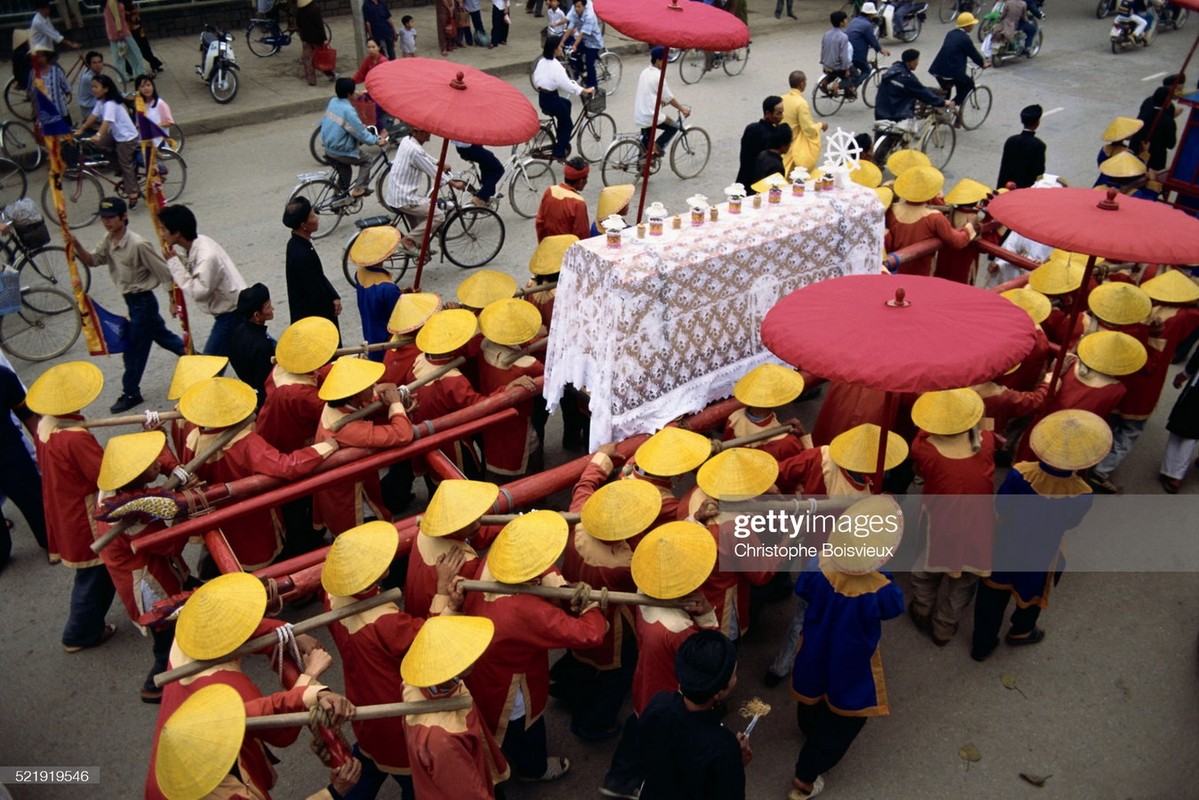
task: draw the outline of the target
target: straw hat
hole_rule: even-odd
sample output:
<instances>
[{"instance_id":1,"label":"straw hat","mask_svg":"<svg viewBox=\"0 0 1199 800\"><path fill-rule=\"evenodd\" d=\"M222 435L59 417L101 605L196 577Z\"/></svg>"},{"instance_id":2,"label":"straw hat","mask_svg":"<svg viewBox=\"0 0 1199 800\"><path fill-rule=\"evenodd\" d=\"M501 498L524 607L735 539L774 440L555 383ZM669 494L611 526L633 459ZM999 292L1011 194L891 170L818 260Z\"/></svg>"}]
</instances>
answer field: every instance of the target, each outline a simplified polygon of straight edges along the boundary
<instances>
[{"instance_id":1,"label":"straw hat","mask_svg":"<svg viewBox=\"0 0 1199 800\"><path fill-rule=\"evenodd\" d=\"M394 524L384 521L372 521L347 530L336 537L325 559L321 574L321 584L329 595L346 597L368 589L382 576L396 556L399 542L398 532Z\"/></svg>"},{"instance_id":2,"label":"straw hat","mask_svg":"<svg viewBox=\"0 0 1199 800\"><path fill-rule=\"evenodd\" d=\"M499 487L492 483L453 479L442 481L437 487L419 524L421 533L431 537L440 537L454 533L465 528L489 511L499 496Z\"/></svg>"},{"instance_id":3,"label":"straw hat","mask_svg":"<svg viewBox=\"0 0 1199 800\"><path fill-rule=\"evenodd\" d=\"M245 735L246 709L240 693L227 683L213 683L199 689L185 700L164 723L160 731L154 767L156 783L167 800L198 800L209 795L222 781L236 761Z\"/></svg>"},{"instance_id":4,"label":"straw hat","mask_svg":"<svg viewBox=\"0 0 1199 800\"><path fill-rule=\"evenodd\" d=\"M967 178L962 178L944 198L945 202L950 205L963 206L971 206L983 200L991 193L991 189L980 182Z\"/></svg>"},{"instance_id":5,"label":"straw hat","mask_svg":"<svg viewBox=\"0 0 1199 800\"><path fill-rule=\"evenodd\" d=\"M911 418L919 428L931 434L942 435L954 435L970 430L982 418L984 411L983 400L977 392L968 387L950 390L926 392L914 402L911 412Z\"/></svg>"},{"instance_id":6,"label":"straw hat","mask_svg":"<svg viewBox=\"0 0 1199 800\"><path fill-rule=\"evenodd\" d=\"M1099 169L1102 175L1119 179L1143 176L1147 170L1146 164L1130 152L1123 151L1099 163Z\"/></svg>"},{"instance_id":7,"label":"straw hat","mask_svg":"<svg viewBox=\"0 0 1199 800\"><path fill-rule=\"evenodd\" d=\"M896 195L907 201L915 203L922 203L931 200L942 190L944 183L944 176L940 171L930 166L917 166L906 170L898 176L894 184L894 191Z\"/></svg>"},{"instance_id":8,"label":"straw hat","mask_svg":"<svg viewBox=\"0 0 1199 800\"><path fill-rule=\"evenodd\" d=\"M604 541L620 541L642 533L661 513L662 499L659 489L649 482L641 480L618 480L600 488L586 500L581 510L581 524L592 537Z\"/></svg>"},{"instance_id":9,"label":"straw hat","mask_svg":"<svg viewBox=\"0 0 1199 800\"><path fill-rule=\"evenodd\" d=\"M884 187L880 186L873 190L883 205L885 211L891 207L894 199L894 191L889 187Z\"/></svg>"},{"instance_id":10,"label":"straw hat","mask_svg":"<svg viewBox=\"0 0 1199 800\"><path fill-rule=\"evenodd\" d=\"M881 428L877 425L870 423L864 423L842 433L833 439L829 446L829 456L836 465L850 472L870 474L876 470ZM908 455L908 445L895 431L889 431L884 462L884 469L889 470L899 465Z\"/></svg>"},{"instance_id":11,"label":"straw hat","mask_svg":"<svg viewBox=\"0 0 1199 800\"><path fill-rule=\"evenodd\" d=\"M1109 143L1126 140L1139 131L1145 125L1141 119L1117 116L1104 131L1101 137L1103 142Z\"/></svg>"},{"instance_id":12,"label":"straw hat","mask_svg":"<svg viewBox=\"0 0 1199 800\"><path fill-rule=\"evenodd\" d=\"M337 358L318 392L318 397L325 401L334 401L352 397L376 384L385 373L384 363L347 355Z\"/></svg>"},{"instance_id":13,"label":"straw hat","mask_svg":"<svg viewBox=\"0 0 1199 800\"><path fill-rule=\"evenodd\" d=\"M494 624L489 618L472 616L437 616L426 619L414 638L401 664L401 677L408 686L425 688L439 685L459 676L481 657L494 637Z\"/></svg>"},{"instance_id":14,"label":"straw hat","mask_svg":"<svg viewBox=\"0 0 1199 800\"><path fill-rule=\"evenodd\" d=\"M647 473L665 478L680 475L699 467L711 454L711 442L706 436L674 426L660 430L639 446L634 455L636 465Z\"/></svg>"},{"instance_id":15,"label":"straw hat","mask_svg":"<svg viewBox=\"0 0 1199 800\"><path fill-rule=\"evenodd\" d=\"M569 247L579 241L579 237L572 234L559 234L561 235L548 236L539 243L529 262L529 269L531 274L537 276L553 275L560 272L562 260Z\"/></svg>"},{"instance_id":16,"label":"straw hat","mask_svg":"<svg viewBox=\"0 0 1199 800\"><path fill-rule=\"evenodd\" d=\"M664 524L646 535L633 554L631 566L632 576L638 588L648 596L663 600L679 598L696 591L710 575L716 563L717 549L715 539L705 526L691 521L677 521Z\"/></svg>"},{"instance_id":17,"label":"straw hat","mask_svg":"<svg viewBox=\"0 0 1199 800\"><path fill-rule=\"evenodd\" d=\"M178 406L180 412L187 421L204 428L222 428L234 425L244 420L255 411L257 404L257 395L254 389L247 384L234 378L214 377L193 385L181 396Z\"/></svg>"},{"instance_id":18,"label":"straw hat","mask_svg":"<svg viewBox=\"0 0 1199 800\"><path fill-rule=\"evenodd\" d=\"M839 525L829 537L827 546L829 550L828 560L837 571L852 575L864 575L877 571L889 561L902 538L903 526L903 511L894 499L885 495L873 495L855 503L843 512L842 518L848 517L855 522L851 525ZM883 520L883 524L877 524L879 519Z\"/></svg>"},{"instance_id":19,"label":"straw hat","mask_svg":"<svg viewBox=\"0 0 1199 800\"><path fill-rule=\"evenodd\" d=\"M857 166L851 166L849 176L852 182L865 187L873 189L879 187L882 182L882 172L874 163L863 160L858 160L853 163Z\"/></svg>"},{"instance_id":20,"label":"straw hat","mask_svg":"<svg viewBox=\"0 0 1199 800\"><path fill-rule=\"evenodd\" d=\"M597 205L596 219L602 220L613 214L620 214L629 203L634 193L635 188L633 184L619 184L604 187L600 192Z\"/></svg>"},{"instance_id":21,"label":"straw hat","mask_svg":"<svg viewBox=\"0 0 1199 800\"><path fill-rule=\"evenodd\" d=\"M467 344L478 330L478 320L470 310L460 308L439 311L430 316L418 333L415 341L422 353L438 355L451 353Z\"/></svg>"},{"instance_id":22,"label":"straw hat","mask_svg":"<svg viewBox=\"0 0 1199 800\"><path fill-rule=\"evenodd\" d=\"M481 309L498 299L512 298L517 289L517 282L512 276L492 270L483 269L476 272L461 282L457 290L457 298L462 305L475 309Z\"/></svg>"},{"instance_id":23,"label":"straw hat","mask_svg":"<svg viewBox=\"0 0 1199 800\"><path fill-rule=\"evenodd\" d=\"M734 389L734 397L748 407L773 408L785 405L800 396L804 389L804 380L801 374L792 368L769 363L754 368L736 382Z\"/></svg>"},{"instance_id":24,"label":"straw hat","mask_svg":"<svg viewBox=\"0 0 1199 800\"><path fill-rule=\"evenodd\" d=\"M917 166L931 166L931 160L922 152L911 149L902 149L893 153L888 157L885 165L888 171L897 177L909 168Z\"/></svg>"},{"instance_id":25,"label":"straw hat","mask_svg":"<svg viewBox=\"0 0 1199 800\"><path fill-rule=\"evenodd\" d=\"M358 234L350 248L348 256L350 261L357 267L364 267L377 265L384 261L394 253L400 242L401 236L398 230L391 224L365 228Z\"/></svg>"},{"instance_id":26,"label":"straw hat","mask_svg":"<svg viewBox=\"0 0 1199 800\"><path fill-rule=\"evenodd\" d=\"M765 493L774 483L778 475L778 462L773 456L761 450L747 447L737 447L718 453L702 465L697 474L697 483L703 492L714 499L749 499Z\"/></svg>"},{"instance_id":27,"label":"straw hat","mask_svg":"<svg viewBox=\"0 0 1199 800\"><path fill-rule=\"evenodd\" d=\"M970 12L963 12L958 15L956 21L956 28L965 28L977 25L979 20Z\"/></svg>"},{"instance_id":28,"label":"straw hat","mask_svg":"<svg viewBox=\"0 0 1199 800\"><path fill-rule=\"evenodd\" d=\"M1141 289L1154 301L1162 303L1184 304L1193 303L1199 300L1199 286L1183 273L1177 270L1168 270L1141 284Z\"/></svg>"},{"instance_id":29,"label":"straw hat","mask_svg":"<svg viewBox=\"0 0 1199 800\"><path fill-rule=\"evenodd\" d=\"M1028 286L1044 295L1062 295L1075 291L1081 285L1085 267L1072 261L1057 260L1051 258L1029 273Z\"/></svg>"},{"instance_id":30,"label":"straw hat","mask_svg":"<svg viewBox=\"0 0 1199 800\"><path fill-rule=\"evenodd\" d=\"M396 303L387 323L387 330L394 334L407 334L417 330L426 323L429 318L441 308L441 299L437 294L428 292L412 293L403 293Z\"/></svg>"},{"instance_id":31,"label":"straw hat","mask_svg":"<svg viewBox=\"0 0 1199 800\"><path fill-rule=\"evenodd\" d=\"M1026 287L1020 287L1003 292L1001 296L1008 300L1026 312L1035 324L1040 324L1047 319L1051 311L1051 303L1042 293Z\"/></svg>"},{"instance_id":32,"label":"straw hat","mask_svg":"<svg viewBox=\"0 0 1199 800\"><path fill-rule=\"evenodd\" d=\"M487 553L487 566L492 576L501 583L520 584L539 576L555 563L565 548L569 532L569 525L557 511L536 510L521 515L504 526Z\"/></svg>"},{"instance_id":33,"label":"straw hat","mask_svg":"<svg viewBox=\"0 0 1199 800\"><path fill-rule=\"evenodd\" d=\"M1092 412L1078 409L1070 409L1055 412L1046 416L1032 428L1029 443L1038 459L1055 468L1074 471L1086 469L1098 464L1110 451L1112 444L1111 429L1105 420Z\"/></svg>"},{"instance_id":34,"label":"straw hat","mask_svg":"<svg viewBox=\"0 0 1199 800\"><path fill-rule=\"evenodd\" d=\"M170 385L167 394L167 400L178 400L187 389L199 382L216 376L228 365L228 358L224 356L194 355L183 355L178 358Z\"/></svg>"},{"instance_id":35,"label":"straw hat","mask_svg":"<svg viewBox=\"0 0 1199 800\"><path fill-rule=\"evenodd\" d=\"M1147 351L1142 343L1126 333L1105 330L1088 334L1079 341L1077 348L1078 355L1084 365L1093 370L1114 377L1118 377L1135 373L1143 367L1147 360Z\"/></svg>"},{"instance_id":36,"label":"straw hat","mask_svg":"<svg viewBox=\"0 0 1199 800\"><path fill-rule=\"evenodd\" d=\"M195 660L209 660L228 655L247 641L263 618L267 603L267 594L261 580L248 573L227 573L212 579L197 589L188 599L180 611L176 628L176 641L187 656Z\"/></svg>"},{"instance_id":37,"label":"straw hat","mask_svg":"<svg viewBox=\"0 0 1199 800\"><path fill-rule=\"evenodd\" d=\"M277 342L275 354L277 363L286 371L296 374L304 374L312 372L327 364L332 357L339 343L339 332L337 326L327 318L311 316L298 320L285 329Z\"/></svg>"},{"instance_id":38,"label":"straw hat","mask_svg":"<svg viewBox=\"0 0 1199 800\"><path fill-rule=\"evenodd\" d=\"M25 404L33 412L42 415L56 416L78 412L95 400L101 392L104 384L103 374L94 363L82 361L74 361L53 366L39 376L26 393Z\"/></svg>"},{"instance_id":39,"label":"straw hat","mask_svg":"<svg viewBox=\"0 0 1199 800\"><path fill-rule=\"evenodd\" d=\"M1147 318L1152 309L1152 300L1146 292L1131 284L1117 281L1102 284L1095 288L1088 297L1088 309L1099 319L1111 325L1129 325L1143 321Z\"/></svg>"},{"instance_id":40,"label":"straw hat","mask_svg":"<svg viewBox=\"0 0 1199 800\"><path fill-rule=\"evenodd\" d=\"M166 434L160 430L114 436L106 443L97 481L97 488L103 491L114 491L128 484L145 471L161 453L166 441Z\"/></svg>"},{"instance_id":41,"label":"straw hat","mask_svg":"<svg viewBox=\"0 0 1199 800\"><path fill-rule=\"evenodd\" d=\"M537 307L524 299L509 298L495 301L482 310L477 320L484 336L496 344L512 346L522 345L533 339L540 329L542 322L541 314Z\"/></svg>"}]
</instances>

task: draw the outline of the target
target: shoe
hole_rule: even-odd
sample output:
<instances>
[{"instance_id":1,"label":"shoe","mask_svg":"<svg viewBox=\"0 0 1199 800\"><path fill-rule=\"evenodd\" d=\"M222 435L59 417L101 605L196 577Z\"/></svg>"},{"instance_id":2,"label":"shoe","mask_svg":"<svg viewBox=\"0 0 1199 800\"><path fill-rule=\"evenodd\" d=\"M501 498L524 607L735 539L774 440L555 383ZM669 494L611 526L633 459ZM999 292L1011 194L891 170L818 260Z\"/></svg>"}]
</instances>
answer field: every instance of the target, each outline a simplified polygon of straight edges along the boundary
<instances>
[{"instance_id":1,"label":"shoe","mask_svg":"<svg viewBox=\"0 0 1199 800\"><path fill-rule=\"evenodd\" d=\"M144 400L140 394L135 396L123 393L118 399L110 408L110 412L114 414L120 414L142 404Z\"/></svg>"},{"instance_id":2,"label":"shoe","mask_svg":"<svg viewBox=\"0 0 1199 800\"><path fill-rule=\"evenodd\" d=\"M98 641L90 645L64 645L65 652L69 654L74 654L87 649L98 647L110 639L116 633L116 625L112 624L106 624Z\"/></svg>"},{"instance_id":3,"label":"shoe","mask_svg":"<svg viewBox=\"0 0 1199 800\"><path fill-rule=\"evenodd\" d=\"M1012 637L1011 635L1005 636L1004 641L1010 646L1025 646L1038 644L1046 637L1043 629L1035 628L1030 635L1023 637Z\"/></svg>"},{"instance_id":4,"label":"shoe","mask_svg":"<svg viewBox=\"0 0 1199 800\"><path fill-rule=\"evenodd\" d=\"M792 788L787 795L788 800L808 800L820 794L824 788L825 782L822 776L817 776L810 791L805 792L798 788Z\"/></svg>"},{"instance_id":5,"label":"shoe","mask_svg":"<svg viewBox=\"0 0 1199 800\"><path fill-rule=\"evenodd\" d=\"M778 676L769 669L768 668L763 677L763 684L768 688L772 688L776 687L783 682L786 676Z\"/></svg>"},{"instance_id":6,"label":"shoe","mask_svg":"<svg viewBox=\"0 0 1199 800\"><path fill-rule=\"evenodd\" d=\"M798 18L797 16L790 12L788 12L787 15L790 19L797 20Z\"/></svg>"},{"instance_id":7,"label":"shoe","mask_svg":"<svg viewBox=\"0 0 1199 800\"><path fill-rule=\"evenodd\" d=\"M1101 494L1112 495L1122 493L1122 489L1111 481L1109 477L1100 474L1092 471L1086 478L1086 482L1094 489Z\"/></svg>"},{"instance_id":8,"label":"shoe","mask_svg":"<svg viewBox=\"0 0 1199 800\"><path fill-rule=\"evenodd\" d=\"M774 15L775 19L781 19L781 12L776 12Z\"/></svg>"},{"instance_id":9,"label":"shoe","mask_svg":"<svg viewBox=\"0 0 1199 800\"><path fill-rule=\"evenodd\" d=\"M152 704L162 704L163 689L159 687L150 688L144 687L140 691L140 698L143 703Z\"/></svg>"},{"instance_id":10,"label":"shoe","mask_svg":"<svg viewBox=\"0 0 1199 800\"><path fill-rule=\"evenodd\" d=\"M632 787L627 787L619 786L605 782L598 790L599 794L606 797L615 798L623 798L627 800L638 800L640 793L640 786Z\"/></svg>"},{"instance_id":11,"label":"shoe","mask_svg":"<svg viewBox=\"0 0 1199 800\"><path fill-rule=\"evenodd\" d=\"M931 638L934 644L938 647L945 647L950 643L951 639L947 638L942 639L934 634L931 634Z\"/></svg>"},{"instance_id":12,"label":"shoe","mask_svg":"<svg viewBox=\"0 0 1199 800\"><path fill-rule=\"evenodd\" d=\"M569 771L571 764L570 758L565 757L549 756L547 759L547 768L545 773L538 777L533 777L517 776L519 780L530 782L547 782L557 780L565 775Z\"/></svg>"},{"instance_id":13,"label":"shoe","mask_svg":"<svg viewBox=\"0 0 1199 800\"><path fill-rule=\"evenodd\" d=\"M1158 479L1164 491L1171 494L1176 494L1180 491L1182 480L1171 478L1163 474L1159 474Z\"/></svg>"},{"instance_id":14,"label":"shoe","mask_svg":"<svg viewBox=\"0 0 1199 800\"><path fill-rule=\"evenodd\" d=\"M337 195L329 204L330 209L336 210L344 208L350 205L355 198L348 194Z\"/></svg>"},{"instance_id":15,"label":"shoe","mask_svg":"<svg viewBox=\"0 0 1199 800\"><path fill-rule=\"evenodd\" d=\"M930 618L926 615L917 614L913 603L909 603L908 608L908 614L917 629L924 633L931 633L932 627Z\"/></svg>"},{"instance_id":16,"label":"shoe","mask_svg":"<svg viewBox=\"0 0 1199 800\"><path fill-rule=\"evenodd\" d=\"M372 189L364 187L358 187L350 190L350 196L353 198L359 198L371 195L374 191Z\"/></svg>"},{"instance_id":17,"label":"shoe","mask_svg":"<svg viewBox=\"0 0 1199 800\"><path fill-rule=\"evenodd\" d=\"M970 655L973 661L981 663L987 660L995 651L997 649L998 643L996 643L989 648L983 651L977 651L972 648Z\"/></svg>"}]
</instances>

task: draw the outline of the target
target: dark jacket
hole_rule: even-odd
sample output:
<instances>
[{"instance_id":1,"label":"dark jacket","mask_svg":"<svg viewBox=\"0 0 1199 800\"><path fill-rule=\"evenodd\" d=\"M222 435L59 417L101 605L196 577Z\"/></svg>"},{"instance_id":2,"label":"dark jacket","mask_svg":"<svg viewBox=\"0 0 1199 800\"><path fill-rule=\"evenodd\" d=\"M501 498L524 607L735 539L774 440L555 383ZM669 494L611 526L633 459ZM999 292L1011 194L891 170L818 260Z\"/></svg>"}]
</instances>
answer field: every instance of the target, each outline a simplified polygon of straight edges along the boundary
<instances>
[{"instance_id":1,"label":"dark jacket","mask_svg":"<svg viewBox=\"0 0 1199 800\"><path fill-rule=\"evenodd\" d=\"M301 41L313 45L319 45L326 41L326 37L323 18L317 2L314 0L307 5L296 10L295 17L298 34Z\"/></svg>"},{"instance_id":2,"label":"dark jacket","mask_svg":"<svg viewBox=\"0 0 1199 800\"><path fill-rule=\"evenodd\" d=\"M292 323L309 316L324 317L337 324L337 318L332 301L341 299L324 273L319 256L309 240L293 234L288 241L286 253L286 280L290 318Z\"/></svg>"},{"instance_id":3,"label":"dark jacket","mask_svg":"<svg viewBox=\"0 0 1199 800\"><path fill-rule=\"evenodd\" d=\"M1018 188L1028 188L1045 172L1046 143L1036 137L1035 132L1026 130L1008 138L1004 145L996 188L1004 188L1009 181L1015 183Z\"/></svg>"},{"instance_id":4,"label":"dark jacket","mask_svg":"<svg viewBox=\"0 0 1199 800\"><path fill-rule=\"evenodd\" d=\"M875 113L875 120L900 121L914 117L914 105L918 100L934 107L941 107L945 105L945 99L921 83L912 71L901 61L896 61L883 76L878 92Z\"/></svg>"},{"instance_id":5,"label":"dark jacket","mask_svg":"<svg viewBox=\"0 0 1199 800\"><path fill-rule=\"evenodd\" d=\"M767 148L769 136L774 127L763 120L759 120L745 127L740 143L739 169L735 180L747 188L754 180L754 166L759 154Z\"/></svg>"},{"instance_id":6,"label":"dark jacket","mask_svg":"<svg viewBox=\"0 0 1199 800\"><path fill-rule=\"evenodd\" d=\"M1149 131L1153 127L1152 135L1149 139L1149 156L1147 162L1147 168L1155 170L1162 170L1166 168L1168 151L1177 145L1177 123L1172 102L1166 107L1156 127L1152 126L1162 108L1154 103L1154 97L1144 100L1137 117L1144 122L1144 126L1131 140L1131 148L1134 153L1140 153L1143 146L1144 137Z\"/></svg>"},{"instance_id":7,"label":"dark jacket","mask_svg":"<svg viewBox=\"0 0 1199 800\"><path fill-rule=\"evenodd\" d=\"M257 325L246 319L233 332L230 344L229 360L238 378L255 389L258 395L258 406L260 409L265 399L265 382L273 367L272 360L275 350L276 342L269 334L265 325Z\"/></svg>"},{"instance_id":8,"label":"dark jacket","mask_svg":"<svg viewBox=\"0 0 1199 800\"><path fill-rule=\"evenodd\" d=\"M972 61L980 67L984 65L984 59L973 43L969 34L961 28L948 32L940 49L929 68L929 73L936 77L958 79L967 78L967 60Z\"/></svg>"},{"instance_id":9,"label":"dark jacket","mask_svg":"<svg viewBox=\"0 0 1199 800\"><path fill-rule=\"evenodd\" d=\"M1199 348L1195 348L1183 371L1192 377L1184 387L1169 416L1166 428L1171 434L1188 439L1199 438L1199 374Z\"/></svg>"},{"instance_id":10,"label":"dark jacket","mask_svg":"<svg viewBox=\"0 0 1199 800\"><path fill-rule=\"evenodd\" d=\"M736 734L721 724L719 710L687 711L681 694L662 691L653 697L637 721L641 770L646 779L640 795L643 800L745 800L745 775Z\"/></svg>"},{"instance_id":11,"label":"dark jacket","mask_svg":"<svg viewBox=\"0 0 1199 800\"><path fill-rule=\"evenodd\" d=\"M784 163L781 155L770 150L762 150L756 159L749 183L745 184L750 193L754 193L749 185L776 173L785 175Z\"/></svg>"},{"instance_id":12,"label":"dark jacket","mask_svg":"<svg viewBox=\"0 0 1199 800\"><path fill-rule=\"evenodd\" d=\"M882 49L871 22L866 16L857 16L848 25L846 32L851 44L853 62L868 62L870 48L879 53Z\"/></svg>"}]
</instances>

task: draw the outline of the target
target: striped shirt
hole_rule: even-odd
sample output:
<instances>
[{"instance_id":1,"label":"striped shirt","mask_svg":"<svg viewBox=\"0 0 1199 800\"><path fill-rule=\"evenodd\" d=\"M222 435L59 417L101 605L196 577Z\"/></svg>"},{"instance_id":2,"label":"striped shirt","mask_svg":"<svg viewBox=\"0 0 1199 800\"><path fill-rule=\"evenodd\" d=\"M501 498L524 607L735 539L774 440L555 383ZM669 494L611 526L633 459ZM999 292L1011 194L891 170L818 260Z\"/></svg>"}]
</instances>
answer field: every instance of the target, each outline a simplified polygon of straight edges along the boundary
<instances>
[{"instance_id":1,"label":"striped shirt","mask_svg":"<svg viewBox=\"0 0 1199 800\"><path fill-rule=\"evenodd\" d=\"M385 191L385 199L388 205L394 208L400 208L422 202L427 198L423 190L423 181L419 178L422 173L432 179L437 174L437 163L412 136L406 136L400 141L393 159ZM447 170L442 180L449 180L450 174Z\"/></svg>"}]
</instances>

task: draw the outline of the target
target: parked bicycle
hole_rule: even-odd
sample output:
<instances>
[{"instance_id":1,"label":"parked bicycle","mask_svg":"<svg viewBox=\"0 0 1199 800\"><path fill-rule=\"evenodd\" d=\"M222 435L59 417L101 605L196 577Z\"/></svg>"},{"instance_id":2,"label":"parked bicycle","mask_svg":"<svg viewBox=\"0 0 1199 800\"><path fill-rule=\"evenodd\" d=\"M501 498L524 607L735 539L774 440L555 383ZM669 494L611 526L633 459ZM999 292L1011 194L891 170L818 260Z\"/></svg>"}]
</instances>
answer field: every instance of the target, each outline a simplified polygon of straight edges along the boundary
<instances>
[{"instance_id":1,"label":"parked bicycle","mask_svg":"<svg viewBox=\"0 0 1199 800\"><path fill-rule=\"evenodd\" d=\"M680 79L686 84L694 84L701 80L705 74L721 67L729 77L740 75L744 70L749 59L750 49L748 44L735 50L714 52L692 49L686 50L679 60Z\"/></svg>"},{"instance_id":2,"label":"parked bicycle","mask_svg":"<svg viewBox=\"0 0 1199 800\"><path fill-rule=\"evenodd\" d=\"M686 180L698 176L707 165L711 151L711 140L707 132L701 128L690 126L680 112L673 121L678 131L669 144L669 161L671 169L680 178ZM618 134L603 156L602 177L605 186L628 183L637 184L640 180L645 166L646 146L642 144L640 132ZM661 166L662 154L655 146L650 165L651 174L656 173Z\"/></svg>"},{"instance_id":3,"label":"parked bicycle","mask_svg":"<svg viewBox=\"0 0 1199 800\"><path fill-rule=\"evenodd\" d=\"M121 178L112 174L116 162L105 153L89 145L81 148L79 166L66 169L62 177L62 192L64 197L69 227L75 230L91 224L99 217L99 204L103 197L118 194ZM156 168L166 202L175 202L183 192L187 181L187 164L177 152L159 147L155 159ZM50 184L46 183L41 194L41 205L48 219L57 219ZM139 151L135 168L139 194L145 185L146 177L145 161Z\"/></svg>"},{"instance_id":4,"label":"parked bicycle","mask_svg":"<svg viewBox=\"0 0 1199 800\"><path fill-rule=\"evenodd\" d=\"M257 57L264 58L272 56L279 52L281 48L290 45L297 29L290 26L285 30L281 27L278 19L271 17L266 18L251 18L245 32L247 47ZM324 22L325 41L330 42L332 38L332 32L329 24Z\"/></svg>"},{"instance_id":5,"label":"parked bicycle","mask_svg":"<svg viewBox=\"0 0 1199 800\"><path fill-rule=\"evenodd\" d=\"M19 165L7 158L0 158L0 209L25 196L28 188L28 181L24 171Z\"/></svg>"},{"instance_id":6,"label":"parked bicycle","mask_svg":"<svg viewBox=\"0 0 1199 800\"><path fill-rule=\"evenodd\" d=\"M6 157L17 164L20 168L26 171L31 171L40 166L44 157L44 152L33 129L20 121L10 120L0 123L0 151Z\"/></svg>"},{"instance_id":7,"label":"parked bicycle","mask_svg":"<svg viewBox=\"0 0 1199 800\"><path fill-rule=\"evenodd\" d=\"M589 98L585 96L578 116L573 122L575 152L590 163L598 163L603 157L609 145L616 136L616 125L614 119L606 113L606 95L597 92ZM554 117L541 118L540 129L529 143L527 155L534 158L548 160L552 158L552 147L557 138L557 122Z\"/></svg>"},{"instance_id":8,"label":"parked bicycle","mask_svg":"<svg viewBox=\"0 0 1199 800\"><path fill-rule=\"evenodd\" d=\"M812 107L819 116L826 117L835 114L843 104L854 102L860 97L867 108L874 108L875 100L885 68L881 68L878 63L877 54L873 54L867 68L865 77L860 82L855 93L849 93L848 79L840 75L826 73L812 90Z\"/></svg>"},{"instance_id":9,"label":"parked bicycle","mask_svg":"<svg viewBox=\"0 0 1199 800\"><path fill-rule=\"evenodd\" d=\"M35 111L27 87L20 84L14 75L5 85L4 94L5 103L9 110L16 118L26 121L34 121ZM84 55L82 51L66 73L68 84L73 90L77 85L78 79L86 65ZM109 76L123 93L130 79L110 64L105 63L101 72Z\"/></svg>"},{"instance_id":10,"label":"parked bicycle","mask_svg":"<svg viewBox=\"0 0 1199 800\"><path fill-rule=\"evenodd\" d=\"M21 284L31 288L52 288L69 294L73 292L64 247L50 244L50 234L45 222L33 231L23 231L4 217L0 219L8 229L8 235L0 238L0 264L7 265L21 275ZM80 268L79 273L82 287L85 293L90 290L91 274L87 268ZM42 308L53 312L57 307Z\"/></svg>"},{"instance_id":11,"label":"parked bicycle","mask_svg":"<svg viewBox=\"0 0 1199 800\"><path fill-rule=\"evenodd\" d=\"M620 84L623 72L623 65L619 54L603 49L597 57L595 66L597 86L597 94L610 95L616 91ZM581 84L585 84L586 70L582 52L565 48L560 59L569 76ZM531 86L533 72L541 58L540 56L531 62L528 74Z\"/></svg>"},{"instance_id":12,"label":"parked bicycle","mask_svg":"<svg viewBox=\"0 0 1199 800\"><path fill-rule=\"evenodd\" d=\"M0 319L0 347L13 356L32 362L48 360L67 352L78 338L81 328L81 318L72 296L65 291L41 281L37 262L30 261L32 248L22 242L21 233L13 226L4 221L4 227L11 232L7 239L0 239ZM48 239L48 231L43 223L38 231ZM29 279L36 281L31 286Z\"/></svg>"},{"instance_id":13,"label":"parked bicycle","mask_svg":"<svg viewBox=\"0 0 1199 800\"><path fill-rule=\"evenodd\" d=\"M915 130L911 130L903 123L884 120L874 122L876 135L873 157L874 163L883 164L892 152L907 148L917 148L928 156L933 167L943 171L951 159L956 143L956 134L954 129L955 113L944 107L933 107L917 102Z\"/></svg>"}]
</instances>

